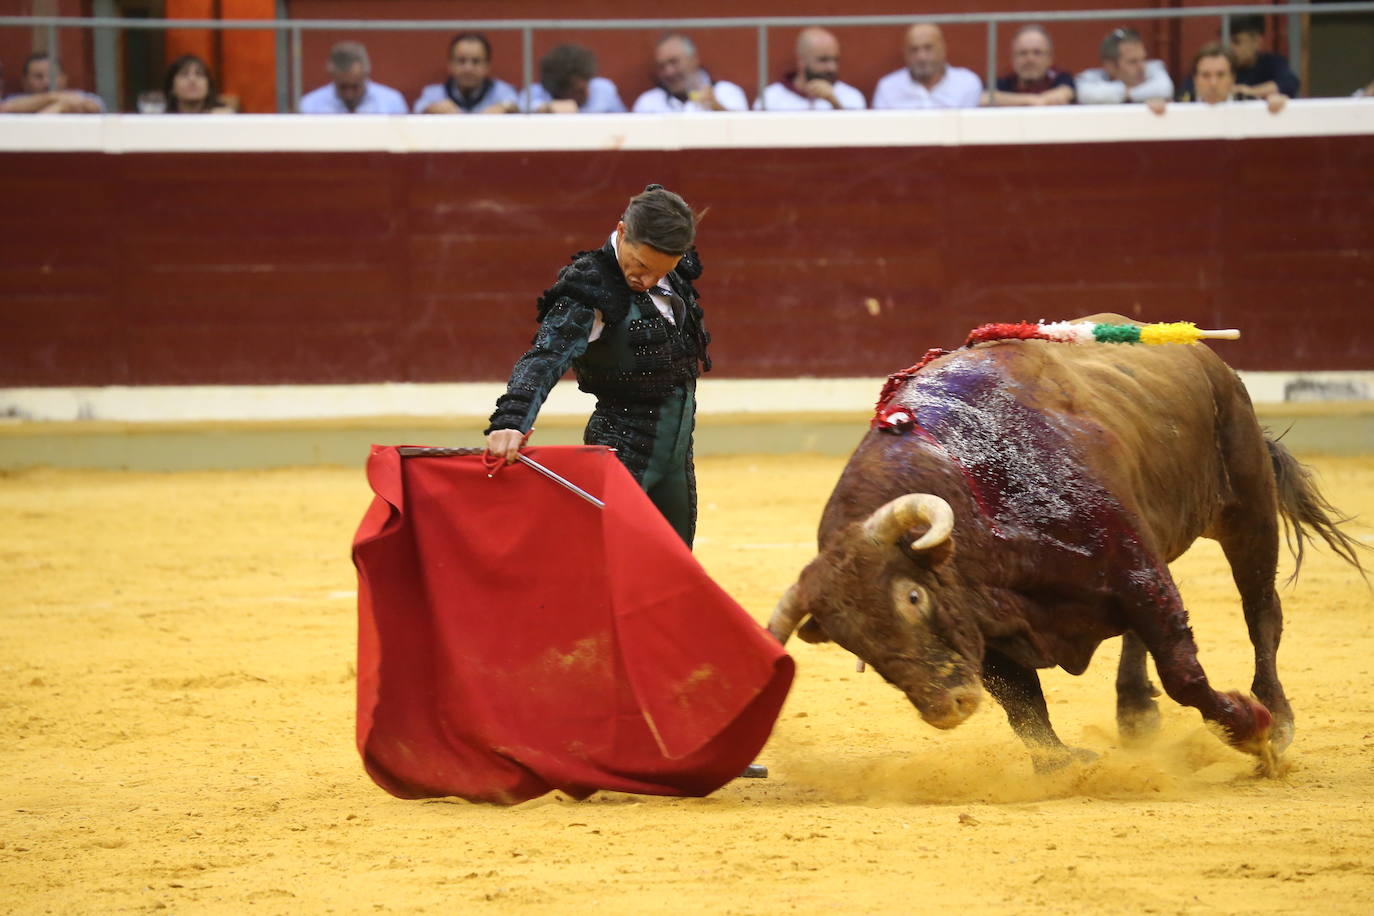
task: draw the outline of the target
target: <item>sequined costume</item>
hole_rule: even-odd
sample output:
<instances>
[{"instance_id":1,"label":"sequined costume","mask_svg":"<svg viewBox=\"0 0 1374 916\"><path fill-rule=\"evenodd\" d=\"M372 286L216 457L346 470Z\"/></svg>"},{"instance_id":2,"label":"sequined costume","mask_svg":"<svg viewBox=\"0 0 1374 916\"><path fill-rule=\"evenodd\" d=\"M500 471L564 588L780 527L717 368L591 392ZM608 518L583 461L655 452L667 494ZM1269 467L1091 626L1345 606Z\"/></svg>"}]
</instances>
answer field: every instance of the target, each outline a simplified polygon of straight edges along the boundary
<instances>
[{"instance_id":1,"label":"sequined costume","mask_svg":"<svg viewBox=\"0 0 1374 916\"><path fill-rule=\"evenodd\" d=\"M595 395L598 401L584 432L584 442L614 448L618 457L689 546L694 539L696 498L692 450L695 409L695 379L710 368L703 315L693 283L702 271L695 250L689 251L668 275L675 320L671 323L658 312L648 292L634 292L626 283L610 241L599 250L578 252L536 304L540 325L530 349L516 362L505 394L499 397L486 434L499 428L529 431L548 393L571 364L581 389ZM589 341L597 311L605 326L597 340Z\"/></svg>"}]
</instances>

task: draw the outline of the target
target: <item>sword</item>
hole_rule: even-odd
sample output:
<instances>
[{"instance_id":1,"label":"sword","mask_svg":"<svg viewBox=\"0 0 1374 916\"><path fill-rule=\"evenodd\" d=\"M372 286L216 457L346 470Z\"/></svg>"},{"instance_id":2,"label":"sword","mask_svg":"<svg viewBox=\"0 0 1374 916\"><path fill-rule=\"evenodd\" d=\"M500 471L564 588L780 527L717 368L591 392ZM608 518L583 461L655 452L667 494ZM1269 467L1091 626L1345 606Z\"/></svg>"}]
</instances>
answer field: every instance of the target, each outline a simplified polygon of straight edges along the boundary
<instances>
[{"instance_id":1,"label":"sword","mask_svg":"<svg viewBox=\"0 0 1374 916\"><path fill-rule=\"evenodd\" d=\"M604 502L546 467L523 454L517 453L516 459L549 479L559 484L600 509L604 509ZM487 454L484 449L449 448L435 447L402 447L397 450L402 457L437 457L483 455Z\"/></svg>"},{"instance_id":2,"label":"sword","mask_svg":"<svg viewBox=\"0 0 1374 916\"><path fill-rule=\"evenodd\" d=\"M546 467L522 454L517 453L516 459L541 474L566 488L572 492L600 509L604 509L604 502L584 490Z\"/></svg>"}]
</instances>

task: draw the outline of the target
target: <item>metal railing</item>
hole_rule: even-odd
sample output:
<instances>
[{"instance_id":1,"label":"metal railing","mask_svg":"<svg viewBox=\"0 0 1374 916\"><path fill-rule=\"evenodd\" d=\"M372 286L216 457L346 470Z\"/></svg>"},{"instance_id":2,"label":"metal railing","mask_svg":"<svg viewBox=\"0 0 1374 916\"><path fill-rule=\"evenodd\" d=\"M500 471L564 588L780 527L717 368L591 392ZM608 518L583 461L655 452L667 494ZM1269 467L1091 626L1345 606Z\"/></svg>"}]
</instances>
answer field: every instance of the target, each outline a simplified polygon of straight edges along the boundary
<instances>
[{"instance_id":1,"label":"metal railing","mask_svg":"<svg viewBox=\"0 0 1374 916\"><path fill-rule=\"evenodd\" d=\"M534 73L533 36L538 31L606 31L629 30L753 29L757 35L758 98L768 84L768 32L773 29L798 29L810 26L837 27L874 26L906 27L918 21L944 25L985 25L987 32L986 86L995 86L998 27L1005 24L1205 18L1218 18L1223 43L1229 40L1230 17L1240 15L1287 16L1290 35L1300 35L1302 15L1336 15L1374 12L1374 2L1312 3L1262 4L1161 9L1103 9L1099 10L800 17L731 17L651 19L403 20L304 20L134 19L111 16L73 17L41 16L0 16L0 26L47 28L49 52L56 58L60 28L107 30L141 29L274 30L277 34L277 63L278 111L293 111L302 95L301 38L304 31L362 31L519 32L521 36L523 85L532 86ZM1297 51L1290 56L1295 71L1301 68Z\"/></svg>"}]
</instances>

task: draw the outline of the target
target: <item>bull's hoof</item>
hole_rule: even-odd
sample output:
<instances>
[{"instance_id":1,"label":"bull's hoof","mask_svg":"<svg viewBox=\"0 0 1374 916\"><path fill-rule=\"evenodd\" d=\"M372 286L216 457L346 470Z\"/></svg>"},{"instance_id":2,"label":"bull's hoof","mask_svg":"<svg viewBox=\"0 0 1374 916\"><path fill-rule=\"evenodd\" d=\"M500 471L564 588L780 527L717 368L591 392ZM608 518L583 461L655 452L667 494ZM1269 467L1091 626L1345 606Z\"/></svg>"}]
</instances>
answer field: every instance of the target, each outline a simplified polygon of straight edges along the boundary
<instances>
[{"instance_id":1,"label":"bull's hoof","mask_svg":"<svg viewBox=\"0 0 1374 916\"><path fill-rule=\"evenodd\" d=\"M1252 688L1253 696L1261 702L1271 714L1270 742L1274 750L1280 754L1286 750L1293 740L1295 728L1293 712L1281 688L1260 683L1258 677Z\"/></svg>"},{"instance_id":2,"label":"bull's hoof","mask_svg":"<svg viewBox=\"0 0 1374 916\"><path fill-rule=\"evenodd\" d=\"M1254 697L1243 695L1238 692L1230 692L1225 695L1233 704L1229 722L1224 723L1230 744L1237 749L1260 758L1262 766L1268 761L1275 762L1278 756L1271 739L1271 729L1273 718L1267 708Z\"/></svg>"},{"instance_id":3,"label":"bull's hoof","mask_svg":"<svg viewBox=\"0 0 1374 916\"><path fill-rule=\"evenodd\" d=\"M1265 778L1277 778L1287 772L1289 768L1285 761L1281 759L1279 752L1275 750L1272 742L1266 741L1260 748L1257 755L1256 768L1256 775Z\"/></svg>"},{"instance_id":4,"label":"bull's hoof","mask_svg":"<svg viewBox=\"0 0 1374 916\"><path fill-rule=\"evenodd\" d=\"M1280 716L1275 718L1270 730L1270 744L1275 754L1281 754L1291 745L1294 735L1294 723L1291 717L1285 718Z\"/></svg>"},{"instance_id":5,"label":"bull's hoof","mask_svg":"<svg viewBox=\"0 0 1374 916\"><path fill-rule=\"evenodd\" d=\"M1077 764L1088 764L1097 760L1099 755L1086 749L1062 746L1051 748L1037 748L1030 753L1034 771L1041 776L1056 772Z\"/></svg>"},{"instance_id":6,"label":"bull's hoof","mask_svg":"<svg viewBox=\"0 0 1374 916\"><path fill-rule=\"evenodd\" d=\"M1120 736L1125 744L1141 744L1153 739L1161 728L1161 715L1158 704L1151 699L1142 705L1129 705L1118 703L1117 710L1117 723Z\"/></svg>"}]
</instances>

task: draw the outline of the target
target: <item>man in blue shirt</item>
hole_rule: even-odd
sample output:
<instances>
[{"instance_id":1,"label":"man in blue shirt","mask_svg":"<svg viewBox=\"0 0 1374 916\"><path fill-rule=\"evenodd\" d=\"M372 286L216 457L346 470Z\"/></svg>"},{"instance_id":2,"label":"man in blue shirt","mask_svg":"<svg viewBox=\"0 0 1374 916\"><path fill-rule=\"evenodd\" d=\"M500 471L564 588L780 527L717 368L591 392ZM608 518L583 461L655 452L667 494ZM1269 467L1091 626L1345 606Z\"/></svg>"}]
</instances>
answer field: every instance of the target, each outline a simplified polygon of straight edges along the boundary
<instances>
[{"instance_id":1,"label":"man in blue shirt","mask_svg":"<svg viewBox=\"0 0 1374 916\"><path fill-rule=\"evenodd\" d=\"M83 91L66 89L66 76L60 66L56 66L47 52L36 52L26 59L22 73L22 93L5 98L0 104L0 113L85 113L96 114L105 112L105 105L100 97Z\"/></svg>"},{"instance_id":2,"label":"man in blue shirt","mask_svg":"<svg viewBox=\"0 0 1374 916\"><path fill-rule=\"evenodd\" d=\"M614 113L626 111L615 84L607 78L596 76L597 64L594 54L588 49L579 45L565 44L554 47L540 60L540 78L538 83L525 89L520 95L521 110L538 113Z\"/></svg>"},{"instance_id":3,"label":"man in blue shirt","mask_svg":"<svg viewBox=\"0 0 1374 916\"><path fill-rule=\"evenodd\" d=\"M453 38L449 45L448 58L449 77L445 82L428 85L422 91L413 108L415 113L432 114L448 114L471 113L491 114L510 113L518 110L516 90L510 84L491 76L491 47L486 37L479 33L462 33Z\"/></svg>"},{"instance_id":4,"label":"man in blue shirt","mask_svg":"<svg viewBox=\"0 0 1374 916\"><path fill-rule=\"evenodd\" d=\"M304 95L300 100L299 111L306 114L408 114L408 107L403 96L396 90L370 80L370 61L365 47L360 42L345 41L335 44L331 50L327 67L332 82Z\"/></svg>"}]
</instances>

